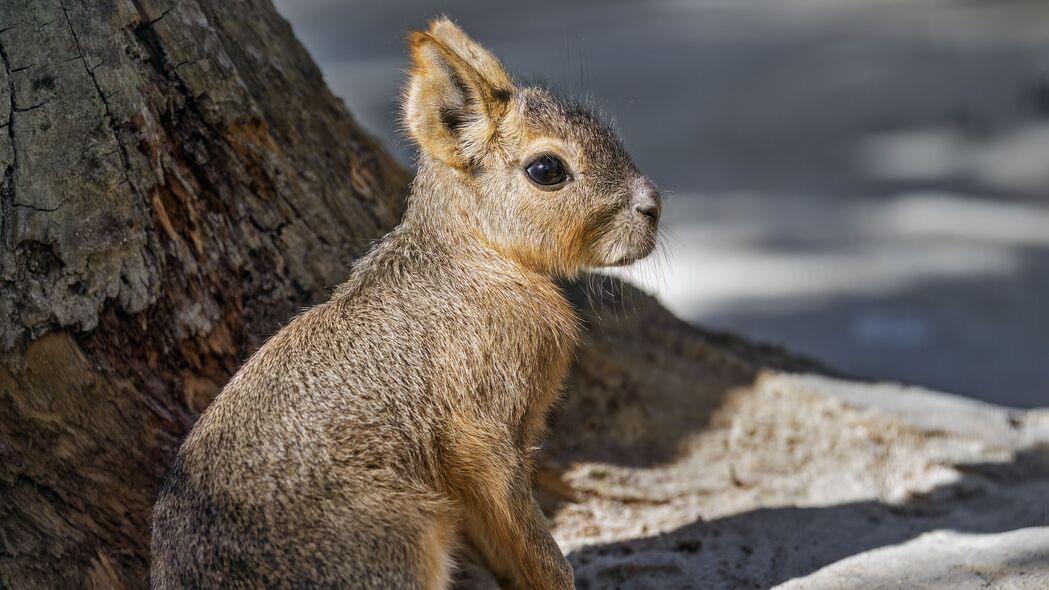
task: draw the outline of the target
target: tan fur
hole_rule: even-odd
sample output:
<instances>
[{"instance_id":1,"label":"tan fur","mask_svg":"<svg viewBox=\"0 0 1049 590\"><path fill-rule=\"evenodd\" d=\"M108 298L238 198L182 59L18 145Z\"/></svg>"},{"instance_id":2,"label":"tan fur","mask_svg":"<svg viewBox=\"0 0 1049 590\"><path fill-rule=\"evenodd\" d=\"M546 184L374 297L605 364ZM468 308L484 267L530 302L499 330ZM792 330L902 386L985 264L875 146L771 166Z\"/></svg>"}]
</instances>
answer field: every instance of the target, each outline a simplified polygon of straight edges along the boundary
<instances>
[{"instance_id":1,"label":"tan fur","mask_svg":"<svg viewBox=\"0 0 1049 590\"><path fill-rule=\"evenodd\" d=\"M154 588L447 588L453 555L463 541L473 547L507 586L518 588L573 588L572 570L551 536L533 495L531 457L572 356L578 333L577 317L553 280L589 266L625 264L648 254L654 245L659 198L651 184L638 173L614 135L587 111L540 88L517 88L496 59L447 19L409 37L412 66L405 94L405 126L420 148L419 170L402 223L354 265L349 280L326 302L300 315L261 347L225 387L188 436L163 487L154 511L152 582ZM556 155L572 173L556 190L529 181L524 168L540 154Z\"/></svg>"},{"instance_id":2,"label":"tan fur","mask_svg":"<svg viewBox=\"0 0 1049 590\"><path fill-rule=\"evenodd\" d=\"M451 577L453 548L458 545L457 539L460 526L458 520L446 516L435 518L428 529L422 532L419 544L417 561L421 587L427 590L442 590L448 587Z\"/></svg>"}]
</instances>

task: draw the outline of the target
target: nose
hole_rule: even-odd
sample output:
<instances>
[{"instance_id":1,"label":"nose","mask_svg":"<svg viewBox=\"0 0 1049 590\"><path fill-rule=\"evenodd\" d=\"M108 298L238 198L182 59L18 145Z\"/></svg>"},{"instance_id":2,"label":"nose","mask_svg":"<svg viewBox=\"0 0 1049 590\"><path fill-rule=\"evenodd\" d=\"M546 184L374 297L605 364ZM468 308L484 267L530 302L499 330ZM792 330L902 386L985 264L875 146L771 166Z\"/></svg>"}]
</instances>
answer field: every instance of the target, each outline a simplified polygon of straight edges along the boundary
<instances>
[{"instance_id":1,"label":"nose","mask_svg":"<svg viewBox=\"0 0 1049 590\"><path fill-rule=\"evenodd\" d=\"M637 212L649 219L653 223L658 222L661 210L661 197L654 184L647 179L641 179L637 184L633 198L633 209Z\"/></svg>"}]
</instances>

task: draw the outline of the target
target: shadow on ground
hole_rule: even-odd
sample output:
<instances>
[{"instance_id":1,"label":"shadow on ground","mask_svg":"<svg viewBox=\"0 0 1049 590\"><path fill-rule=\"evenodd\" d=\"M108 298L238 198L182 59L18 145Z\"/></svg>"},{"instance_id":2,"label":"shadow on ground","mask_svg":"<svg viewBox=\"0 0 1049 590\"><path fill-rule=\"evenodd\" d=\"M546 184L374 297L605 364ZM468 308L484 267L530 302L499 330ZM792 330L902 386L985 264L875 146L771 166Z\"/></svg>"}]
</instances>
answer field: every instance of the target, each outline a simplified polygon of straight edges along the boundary
<instances>
[{"instance_id":1,"label":"shadow on ground","mask_svg":"<svg viewBox=\"0 0 1049 590\"><path fill-rule=\"evenodd\" d=\"M1049 504L1029 501L1036 497L1049 498L1049 448L1041 447L1019 453L1012 462L962 465L963 478L895 505L870 500L827 506L762 508L708 521L697 521L671 531L640 539L589 546L573 551L569 557L576 569L578 588L655 588L756 589L771 588L866 552L904 544L934 530L971 534L1001 533L1049 525ZM1049 576L1049 534L1041 533L1041 546L1028 546L1033 553L1021 553L989 565L977 557L948 564L961 569L984 567L992 578L995 569L1011 575ZM890 585L901 572L871 568L864 579L852 574L852 587L875 588L880 574L890 574L883 582ZM912 552L912 568L904 574L912 578L923 569L937 570L925 562L929 551L916 548ZM926 579L931 587L947 587L931 584L945 580ZM947 544L934 538L926 544Z\"/></svg>"},{"instance_id":2,"label":"shadow on ground","mask_svg":"<svg viewBox=\"0 0 1049 590\"><path fill-rule=\"evenodd\" d=\"M838 379L816 362L727 335L703 331L682 322L640 292L615 280L593 278L568 288L586 323L585 336L561 406L552 416L549 437L538 454L537 489L552 530L573 563L579 588L763 588L800 583L803 589L903 587L972 588L971 576L1013 581L1029 574L1049 582L1049 569L1039 561L1049 555L1049 419L1049 415L1006 411L935 393ZM469 564L456 585L457 589L493 588L490 575ZM845 582L811 581L812 576L833 577L840 569ZM923 419L935 407L938 420Z\"/></svg>"},{"instance_id":3,"label":"shadow on ground","mask_svg":"<svg viewBox=\"0 0 1049 590\"><path fill-rule=\"evenodd\" d=\"M580 313L584 326L584 338L566 385L561 405L554 411L546 444L548 465L585 461L598 461L627 466L650 466L671 461L677 456L680 442L707 427L733 391L751 386L762 370L771 369L836 375L832 369L811 358L792 354L776 346L754 343L727 333L705 330L681 321L651 298L623 281L602 275L588 275L566 287L567 294Z\"/></svg>"}]
</instances>

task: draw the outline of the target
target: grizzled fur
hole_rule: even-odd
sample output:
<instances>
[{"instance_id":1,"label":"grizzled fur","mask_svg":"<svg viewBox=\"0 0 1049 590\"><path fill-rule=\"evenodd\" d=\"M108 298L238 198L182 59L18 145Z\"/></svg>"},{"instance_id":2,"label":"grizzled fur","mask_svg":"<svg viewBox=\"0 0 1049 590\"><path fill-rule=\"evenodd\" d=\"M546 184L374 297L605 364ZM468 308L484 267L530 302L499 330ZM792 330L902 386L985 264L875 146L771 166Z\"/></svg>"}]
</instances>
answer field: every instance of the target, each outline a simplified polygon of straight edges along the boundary
<instances>
[{"instance_id":1,"label":"grizzled fur","mask_svg":"<svg viewBox=\"0 0 1049 590\"><path fill-rule=\"evenodd\" d=\"M572 571L550 534L532 493L530 458L572 355L578 329L576 316L553 281L585 267L626 264L647 255L654 247L660 201L653 185L638 173L614 135L591 115L536 88L517 88L493 56L444 18L409 38L412 63L404 105L406 129L420 147L419 170L402 223L354 265L350 279L326 302L302 314L264 344L235 375L190 432L162 488L153 514L153 588L447 588L457 544L468 541L502 580L517 588L573 588ZM523 170L541 154L556 155L568 170L568 180L555 190L533 184Z\"/></svg>"}]
</instances>

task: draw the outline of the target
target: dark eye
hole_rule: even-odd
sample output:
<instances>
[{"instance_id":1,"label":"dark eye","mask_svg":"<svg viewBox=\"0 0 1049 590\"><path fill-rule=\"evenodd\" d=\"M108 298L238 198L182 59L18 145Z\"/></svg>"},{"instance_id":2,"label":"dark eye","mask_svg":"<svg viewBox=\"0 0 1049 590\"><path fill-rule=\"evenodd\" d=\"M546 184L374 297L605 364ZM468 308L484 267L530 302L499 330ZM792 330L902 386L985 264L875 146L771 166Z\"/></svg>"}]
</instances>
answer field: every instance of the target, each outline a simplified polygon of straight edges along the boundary
<instances>
[{"instance_id":1,"label":"dark eye","mask_svg":"<svg viewBox=\"0 0 1049 590\"><path fill-rule=\"evenodd\" d=\"M526 172L531 181L539 185L548 187L559 184L565 181L566 177L565 169L561 161L553 156L544 155L531 162L526 168Z\"/></svg>"}]
</instances>

